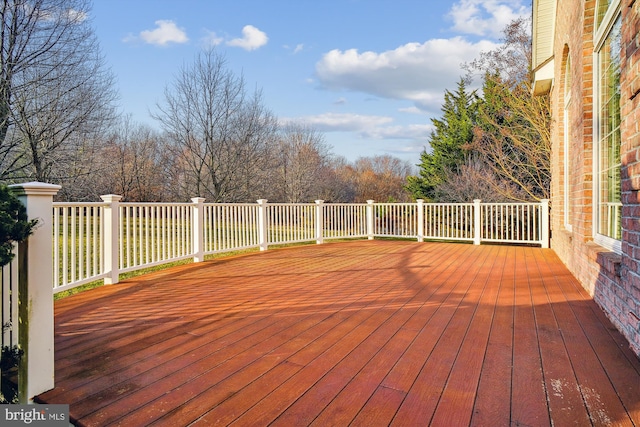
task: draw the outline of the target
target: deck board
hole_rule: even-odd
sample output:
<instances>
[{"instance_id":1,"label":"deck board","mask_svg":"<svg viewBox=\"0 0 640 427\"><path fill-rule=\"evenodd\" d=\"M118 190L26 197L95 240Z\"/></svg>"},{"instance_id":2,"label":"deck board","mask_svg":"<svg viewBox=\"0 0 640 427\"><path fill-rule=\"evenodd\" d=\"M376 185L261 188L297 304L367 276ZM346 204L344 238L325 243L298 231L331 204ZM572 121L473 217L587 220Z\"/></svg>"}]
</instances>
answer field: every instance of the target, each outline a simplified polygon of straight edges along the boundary
<instances>
[{"instance_id":1,"label":"deck board","mask_svg":"<svg viewBox=\"0 0 640 427\"><path fill-rule=\"evenodd\" d=\"M470 425L485 426L501 426L510 424L511 408L511 386L513 347L514 300L515 296L515 273L517 266L514 257L503 257L502 262L496 265L494 273L500 275L498 282L499 289L487 344L482 362L482 367L475 397L475 405Z\"/></svg>"},{"instance_id":2,"label":"deck board","mask_svg":"<svg viewBox=\"0 0 640 427\"><path fill-rule=\"evenodd\" d=\"M515 294L513 368L512 376L511 421L517 425L534 425L539 426L550 425L546 391L542 368L542 361L540 357L538 332L536 321L535 308L532 297L532 289L542 284L539 278L529 264L530 256L530 251L517 251L516 256L519 267L516 273L515 281L516 285Z\"/></svg>"},{"instance_id":3,"label":"deck board","mask_svg":"<svg viewBox=\"0 0 640 427\"><path fill-rule=\"evenodd\" d=\"M537 329L545 383L549 383L551 387L547 392L549 410L556 425L588 425L590 420L588 411L579 389L567 349L567 343L558 322L558 318L562 319L562 313L554 312L554 304L563 302L552 283L547 283L552 286L535 287L532 292L532 299L535 309ZM550 277L547 265L543 262L538 262L536 266L539 270L536 272L543 277Z\"/></svg>"},{"instance_id":4,"label":"deck board","mask_svg":"<svg viewBox=\"0 0 640 427\"><path fill-rule=\"evenodd\" d=\"M274 250L176 267L82 293L55 302L56 339L56 388L37 397L39 403L68 403L73 422L85 426L337 425L369 426L400 425L640 425L640 362L614 327L551 250L527 247L375 240L335 243Z\"/></svg>"},{"instance_id":5,"label":"deck board","mask_svg":"<svg viewBox=\"0 0 640 427\"><path fill-rule=\"evenodd\" d=\"M494 315L499 287L499 274L502 270L500 261L504 258L490 254L485 267L489 269L477 306L470 322L446 385L443 390L435 413L431 423L435 425L469 425L472 417L476 393L482 369L483 359L477 356L486 352L492 321Z\"/></svg>"},{"instance_id":6,"label":"deck board","mask_svg":"<svg viewBox=\"0 0 640 427\"><path fill-rule=\"evenodd\" d=\"M411 386L406 397L393 420L392 425L409 425L416 422L421 423L429 423L437 407L448 379L454 366L454 362L463 343L465 333L470 323L481 292L481 286L472 286L489 255L489 251L482 251L484 256L479 259L475 257L466 263L468 268L459 279L461 287L450 294L450 298L441 306L439 311L443 313L442 323L431 323L428 327L441 332L437 336L428 339L434 342L435 346L428 356L420 372ZM422 354L423 359L427 354Z\"/></svg>"}]
</instances>

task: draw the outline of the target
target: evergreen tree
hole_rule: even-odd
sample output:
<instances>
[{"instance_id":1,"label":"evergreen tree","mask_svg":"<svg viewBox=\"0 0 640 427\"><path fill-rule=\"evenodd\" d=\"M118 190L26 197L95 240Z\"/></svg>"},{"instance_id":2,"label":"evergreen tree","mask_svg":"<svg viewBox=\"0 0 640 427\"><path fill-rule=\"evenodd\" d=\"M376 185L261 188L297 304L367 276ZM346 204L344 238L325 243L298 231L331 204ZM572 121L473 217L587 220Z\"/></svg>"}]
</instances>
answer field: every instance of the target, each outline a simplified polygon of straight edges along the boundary
<instances>
[{"instance_id":1,"label":"evergreen tree","mask_svg":"<svg viewBox=\"0 0 640 427\"><path fill-rule=\"evenodd\" d=\"M452 171L454 172L465 163L473 138L473 131L476 123L478 110L478 103L475 91L469 93L464 80L460 79L455 92L445 90L445 100L442 109L443 115L441 119L432 119L435 130L431 133L429 143L431 151L424 150L421 154L421 159L419 176L408 177L407 189L417 198L432 200L436 198L437 188L445 182Z\"/></svg>"},{"instance_id":2,"label":"evergreen tree","mask_svg":"<svg viewBox=\"0 0 640 427\"><path fill-rule=\"evenodd\" d=\"M37 223L37 220L29 220L27 216L26 209L18 199L17 197L13 195L7 186L3 185L0 188L0 267L10 263L14 256L13 249L13 242L23 242L32 232Z\"/></svg>"},{"instance_id":3,"label":"evergreen tree","mask_svg":"<svg viewBox=\"0 0 640 427\"><path fill-rule=\"evenodd\" d=\"M548 96L533 96L531 89L531 47L528 20L518 18L505 28L503 44L494 50L482 53L478 59L464 66L468 72L466 79L460 81L456 93L446 92L442 119L433 121L435 129L430 138L431 152L421 154L420 175L409 179L407 187L416 198L425 198L431 201L458 202L476 198L494 201L530 201L550 198L550 120ZM474 92L467 94L464 82L469 81L474 75L482 77L482 94L478 97Z\"/></svg>"}]
</instances>

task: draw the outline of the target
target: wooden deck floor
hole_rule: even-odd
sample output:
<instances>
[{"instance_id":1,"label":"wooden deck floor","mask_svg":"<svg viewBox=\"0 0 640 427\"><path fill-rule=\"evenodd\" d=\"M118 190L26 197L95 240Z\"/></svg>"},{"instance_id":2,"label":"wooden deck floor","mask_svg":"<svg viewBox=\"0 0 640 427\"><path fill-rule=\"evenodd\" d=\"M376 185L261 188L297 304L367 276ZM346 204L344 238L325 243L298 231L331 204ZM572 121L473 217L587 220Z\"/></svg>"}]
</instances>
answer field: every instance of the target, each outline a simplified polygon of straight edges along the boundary
<instances>
[{"instance_id":1,"label":"wooden deck floor","mask_svg":"<svg viewBox=\"0 0 640 427\"><path fill-rule=\"evenodd\" d=\"M358 241L283 249L182 266L79 294L56 302L56 388L38 397L38 402L70 404L71 419L79 424L99 426L194 425L283 426L468 425L493 426L640 425L640 363L619 334L550 249L388 241Z\"/></svg>"}]
</instances>

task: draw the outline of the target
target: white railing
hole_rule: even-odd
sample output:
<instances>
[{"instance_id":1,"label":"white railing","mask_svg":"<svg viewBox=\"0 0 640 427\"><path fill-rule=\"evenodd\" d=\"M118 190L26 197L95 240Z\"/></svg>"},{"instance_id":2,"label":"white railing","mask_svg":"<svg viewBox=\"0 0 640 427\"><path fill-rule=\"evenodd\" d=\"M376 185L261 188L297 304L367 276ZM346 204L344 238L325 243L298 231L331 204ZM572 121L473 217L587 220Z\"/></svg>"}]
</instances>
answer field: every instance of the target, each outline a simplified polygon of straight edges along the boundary
<instances>
[{"instance_id":1,"label":"white railing","mask_svg":"<svg viewBox=\"0 0 640 427\"><path fill-rule=\"evenodd\" d=\"M415 203L373 203L374 227L373 236L402 238L405 237L418 237L418 215L419 205Z\"/></svg>"},{"instance_id":2,"label":"white railing","mask_svg":"<svg viewBox=\"0 0 640 427\"><path fill-rule=\"evenodd\" d=\"M443 204L425 204L424 225L424 237L427 239L438 239L456 241L474 241L474 203L462 203L458 204L448 203Z\"/></svg>"},{"instance_id":3,"label":"white railing","mask_svg":"<svg viewBox=\"0 0 640 427\"><path fill-rule=\"evenodd\" d=\"M172 261L193 257L193 233L192 208L191 204L181 204L121 203L120 207L119 252L119 269L122 273L132 271L144 267L148 267Z\"/></svg>"},{"instance_id":4,"label":"white railing","mask_svg":"<svg viewBox=\"0 0 640 427\"><path fill-rule=\"evenodd\" d=\"M366 238L385 237L451 241L522 243L548 246L548 201L537 203L483 203L479 200L460 204L432 204L419 200L415 203L394 203L326 204L322 201L302 204L270 204L261 199L255 204L205 204L203 198L194 198L191 203L120 203L120 196L103 196L104 203L54 203L54 293L103 278L106 283L117 283L119 274L160 264L191 258L200 262L209 254L253 248L266 250L269 246L314 241L321 243L327 239Z\"/></svg>"},{"instance_id":5,"label":"white railing","mask_svg":"<svg viewBox=\"0 0 640 427\"><path fill-rule=\"evenodd\" d=\"M10 186L25 206L29 217L39 221L28 241L19 244L16 259L2 270L2 323L12 323L2 334L2 345L18 344L25 351L20 368L19 399L24 403L54 386L54 363L53 294L95 280L103 280L106 284L117 283L120 273L185 258L200 262L207 254L249 248L268 249L269 245L309 241L321 243L326 239L392 237L435 240L467 241L479 244L484 241L534 244L549 247L549 201L529 204L484 204L477 200L470 204L426 204L419 200L415 203L326 204L320 200L313 204L268 204L266 200L259 200L257 204L205 204L203 198L194 198L191 203L121 203L118 195L103 196L101 203L52 203L60 186L36 182Z\"/></svg>"},{"instance_id":6,"label":"white railing","mask_svg":"<svg viewBox=\"0 0 640 427\"><path fill-rule=\"evenodd\" d=\"M203 230L204 234L204 253L210 254L251 248L260 246L259 233L259 205L253 204L208 204L204 206Z\"/></svg>"},{"instance_id":7,"label":"white railing","mask_svg":"<svg viewBox=\"0 0 640 427\"><path fill-rule=\"evenodd\" d=\"M482 204L481 207L482 224L481 229L481 240L488 242L503 242L507 243L536 242L540 240L542 225L543 227L543 213L540 205L532 204L515 204L495 203L493 204Z\"/></svg>"},{"instance_id":8,"label":"white railing","mask_svg":"<svg viewBox=\"0 0 640 427\"><path fill-rule=\"evenodd\" d=\"M103 203L56 203L53 210L53 270L54 289L60 291L104 278L104 226L101 220L105 217L104 210L107 205Z\"/></svg>"},{"instance_id":9,"label":"white railing","mask_svg":"<svg viewBox=\"0 0 640 427\"><path fill-rule=\"evenodd\" d=\"M319 238L317 239L320 244L325 239L365 238L369 236L367 224L367 204L324 204L320 201L315 202L323 207L319 212L321 216L317 223L321 228L318 234Z\"/></svg>"},{"instance_id":10,"label":"white railing","mask_svg":"<svg viewBox=\"0 0 640 427\"><path fill-rule=\"evenodd\" d=\"M286 244L316 240L316 204L271 204L267 206L267 218L266 227L268 244Z\"/></svg>"}]
</instances>

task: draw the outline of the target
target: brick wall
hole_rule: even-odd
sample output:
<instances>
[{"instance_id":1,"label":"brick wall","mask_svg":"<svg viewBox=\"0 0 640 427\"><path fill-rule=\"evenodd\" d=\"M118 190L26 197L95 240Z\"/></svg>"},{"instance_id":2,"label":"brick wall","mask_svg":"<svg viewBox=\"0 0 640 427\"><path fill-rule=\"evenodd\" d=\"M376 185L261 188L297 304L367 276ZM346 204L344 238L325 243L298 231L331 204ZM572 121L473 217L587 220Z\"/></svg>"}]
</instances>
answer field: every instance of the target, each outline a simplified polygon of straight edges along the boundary
<instances>
[{"instance_id":1,"label":"brick wall","mask_svg":"<svg viewBox=\"0 0 640 427\"><path fill-rule=\"evenodd\" d=\"M622 200L623 204L622 215L623 226L622 249L622 280L611 290L606 308L621 325L625 334L629 338L637 353L640 353L640 192L640 132L638 126L640 118L640 0L622 0L622 7L621 98L621 114Z\"/></svg>"},{"instance_id":2,"label":"brick wall","mask_svg":"<svg viewBox=\"0 0 640 427\"><path fill-rule=\"evenodd\" d=\"M588 260L589 255L585 243L592 240L592 172L593 166L592 113L592 66L593 56L592 35L589 31L589 26L583 23L593 20L595 1L558 1L557 7L556 36L554 43L555 71L556 76L551 94L551 105L553 118L551 131L552 145L552 247L583 285L593 294L594 286ZM571 101L568 108L568 129L564 128L565 101L564 97L565 65L569 57L571 65ZM566 209L569 213L571 232L566 228L564 222L564 213ZM564 153L564 139L566 131L570 142L568 153ZM564 173L569 173L569 188L564 188ZM564 199L565 190L569 192L570 206L565 206ZM569 155L569 170L565 171L564 163L565 155Z\"/></svg>"},{"instance_id":3,"label":"brick wall","mask_svg":"<svg viewBox=\"0 0 640 427\"><path fill-rule=\"evenodd\" d=\"M552 247L620 331L625 335L634 351L640 356L640 110L640 0L622 0L622 16L621 135L623 224L622 253L616 254L594 243L593 220L593 193L594 189L593 174L594 147L593 132L594 121L593 66L594 54L593 37L596 0L557 1L556 35L554 43L555 79L551 94L551 104L553 119L551 134L552 138ZM568 110L569 128L564 127L564 68L567 56L571 58L571 103ZM564 155L569 155L570 165L568 172L570 177L569 189L564 186ZM571 226L569 231L564 223L564 209L569 209ZM564 137L566 131L570 138L569 153L564 153ZM570 203L565 207L564 191L569 191Z\"/></svg>"}]
</instances>

